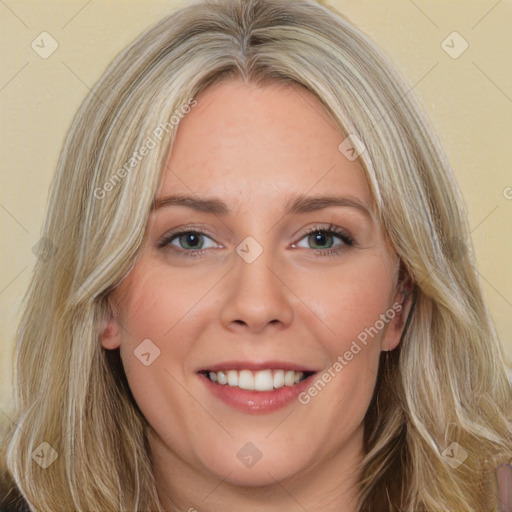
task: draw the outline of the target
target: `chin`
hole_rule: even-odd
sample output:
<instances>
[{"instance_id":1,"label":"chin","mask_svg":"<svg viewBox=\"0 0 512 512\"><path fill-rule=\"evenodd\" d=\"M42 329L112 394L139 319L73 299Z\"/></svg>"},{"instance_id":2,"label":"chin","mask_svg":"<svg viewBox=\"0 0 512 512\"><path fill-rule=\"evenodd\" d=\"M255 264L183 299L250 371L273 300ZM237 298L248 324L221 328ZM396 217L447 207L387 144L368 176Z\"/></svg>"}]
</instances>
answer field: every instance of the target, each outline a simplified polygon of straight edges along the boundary
<instances>
[{"instance_id":1,"label":"chin","mask_svg":"<svg viewBox=\"0 0 512 512\"><path fill-rule=\"evenodd\" d=\"M273 449L271 446L263 447L259 451L253 444L247 443L240 448L238 445L235 449L220 450L215 453L210 454L207 458L202 460L203 465L219 479L234 485L248 487L263 487L269 485L275 485L277 481L286 480L306 470L309 465L302 454L298 453L296 449L292 449L289 453Z\"/></svg>"},{"instance_id":2,"label":"chin","mask_svg":"<svg viewBox=\"0 0 512 512\"><path fill-rule=\"evenodd\" d=\"M216 477L231 485L242 487L255 488L259 488L269 486L274 486L277 482L285 480L294 476L298 468L293 466L289 460L284 464L273 463L271 460L264 463L261 459L253 468L246 468L239 464L228 464L215 468Z\"/></svg>"}]
</instances>

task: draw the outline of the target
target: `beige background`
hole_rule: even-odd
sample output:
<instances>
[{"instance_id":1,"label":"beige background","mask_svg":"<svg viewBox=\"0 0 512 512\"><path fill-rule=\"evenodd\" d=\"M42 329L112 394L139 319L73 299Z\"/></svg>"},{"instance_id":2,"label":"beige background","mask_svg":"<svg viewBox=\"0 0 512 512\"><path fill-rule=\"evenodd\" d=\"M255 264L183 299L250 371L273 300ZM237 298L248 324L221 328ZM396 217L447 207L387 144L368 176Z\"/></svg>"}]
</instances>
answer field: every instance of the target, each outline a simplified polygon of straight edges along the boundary
<instances>
[{"instance_id":1,"label":"beige background","mask_svg":"<svg viewBox=\"0 0 512 512\"><path fill-rule=\"evenodd\" d=\"M404 73L437 129L466 199L482 284L509 362L512 362L512 274L510 267L512 260L512 174L511 170L512 108L512 2L508 0L439 1L425 0L329 0L336 7L372 38ZM31 249L38 242L50 182L65 133L79 104L115 55L145 29L185 1L49 1L5 0L0 3L2 55L3 61L0 78L2 184L0 193L1 259L0 282L0 415L8 413L11 406L11 367L13 340L21 300L28 283L35 257ZM45 30L58 42L58 49L45 60L31 48L32 41ZM444 51L440 43L456 30L470 45L456 60ZM459 42L447 40L456 49Z\"/></svg>"}]
</instances>

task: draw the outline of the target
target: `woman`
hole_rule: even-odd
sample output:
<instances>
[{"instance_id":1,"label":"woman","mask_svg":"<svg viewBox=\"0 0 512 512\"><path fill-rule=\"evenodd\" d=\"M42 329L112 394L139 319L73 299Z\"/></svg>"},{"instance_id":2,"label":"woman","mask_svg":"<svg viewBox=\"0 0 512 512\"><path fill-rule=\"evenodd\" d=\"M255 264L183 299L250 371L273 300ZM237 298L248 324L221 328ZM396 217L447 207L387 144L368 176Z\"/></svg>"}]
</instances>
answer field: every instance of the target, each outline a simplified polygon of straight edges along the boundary
<instances>
[{"instance_id":1,"label":"woman","mask_svg":"<svg viewBox=\"0 0 512 512\"><path fill-rule=\"evenodd\" d=\"M511 393L499 345L478 284L462 202L449 167L427 123L401 79L374 45L337 13L312 1L219 0L194 4L162 20L116 58L76 116L61 155L45 227L45 253L36 267L18 337L17 427L8 436L7 459L10 475L33 511L309 510L380 511L488 511L499 507L494 469L511 458Z\"/></svg>"}]
</instances>

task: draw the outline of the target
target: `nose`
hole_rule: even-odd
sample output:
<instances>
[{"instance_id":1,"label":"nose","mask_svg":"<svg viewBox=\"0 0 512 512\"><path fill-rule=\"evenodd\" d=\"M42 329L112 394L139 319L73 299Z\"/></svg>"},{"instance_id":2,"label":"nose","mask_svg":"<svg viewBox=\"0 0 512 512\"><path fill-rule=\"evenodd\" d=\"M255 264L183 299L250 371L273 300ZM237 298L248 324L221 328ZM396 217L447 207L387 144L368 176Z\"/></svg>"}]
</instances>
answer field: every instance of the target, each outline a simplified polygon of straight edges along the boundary
<instances>
[{"instance_id":1,"label":"nose","mask_svg":"<svg viewBox=\"0 0 512 512\"><path fill-rule=\"evenodd\" d=\"M284 278L277 270L271 251L265 251L254 261L249 263L237 255L234 263L235 267L229 274L229 281L225 284L228 288L227 297L222 306L221 313L221 323L229 330L236 331L242 329L255 333L263 332L270 324L275 329L281 329L291 324L293 317L293 294Z\"/></svg>"}]
</instances>

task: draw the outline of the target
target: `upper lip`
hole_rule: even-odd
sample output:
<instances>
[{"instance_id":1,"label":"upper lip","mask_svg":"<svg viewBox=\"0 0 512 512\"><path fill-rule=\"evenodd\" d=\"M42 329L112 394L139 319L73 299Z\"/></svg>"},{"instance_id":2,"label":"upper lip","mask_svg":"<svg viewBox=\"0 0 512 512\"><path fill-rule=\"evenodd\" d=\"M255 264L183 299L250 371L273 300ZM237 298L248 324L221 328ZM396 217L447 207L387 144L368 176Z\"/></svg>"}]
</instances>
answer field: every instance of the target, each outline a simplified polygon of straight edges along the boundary
<instances>
[{"instance_id":1,"label":"upper lip","mask_svg":"<svg viewBox=\"0 0 512 512\"><path fill-rule=\"evenodd\" d=\"M314 372L318 371L309 366L297 363L282 361L265 361L261 362L247 361L234 361L232 360L205 366L197 370L197 372L211 371L216 372L224 370L242 370L246 369L256 371L269 369L276 370L280 369L285 370L290 370L306 372Z\"/></svg>"}]
</instances>

